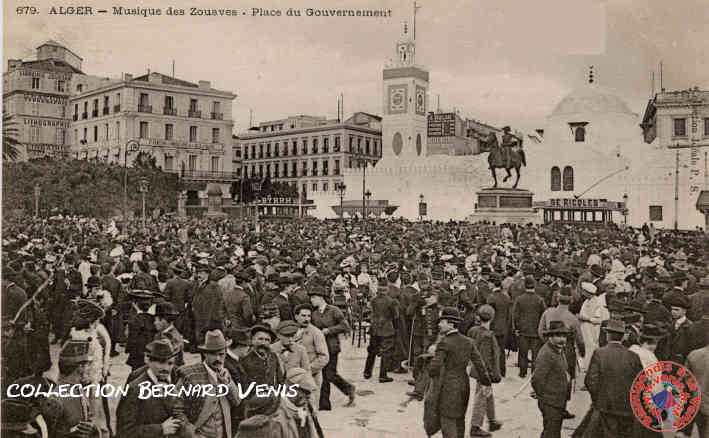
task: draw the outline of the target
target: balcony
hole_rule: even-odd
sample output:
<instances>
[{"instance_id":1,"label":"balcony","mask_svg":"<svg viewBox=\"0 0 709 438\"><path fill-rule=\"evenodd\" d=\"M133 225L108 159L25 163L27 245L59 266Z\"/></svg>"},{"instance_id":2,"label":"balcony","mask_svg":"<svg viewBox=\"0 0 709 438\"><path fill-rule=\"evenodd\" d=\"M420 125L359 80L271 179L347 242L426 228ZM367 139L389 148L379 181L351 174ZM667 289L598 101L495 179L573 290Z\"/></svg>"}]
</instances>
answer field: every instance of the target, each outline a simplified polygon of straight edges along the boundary
<instances>
[{"instance_id":1,"label":"balcony","mask_svg":"<svg viewBox=\"0 0 709 438\"><path fill-rule=\"evenodd\" d=\"M73 121L77 121L78 119L78 114L73 114Z\"/></svg>"},{"instance_id":2,"label":"balcony","mask_svg":"<svg viewBox=\"0 0 709 438\"><path fill-rule=\"evenodd\" d=\"M109 107L103 107L102 110L102 115L108 115L109 113Z\"/></svg>"},{"instance_id":3,"label":"balcony","mask_svg":"<svg viewBox=\"0 0 709 438\"><path fill-rule=\"evenodd\" d=\"M150 105L138 105L138 112L148 113L152 113L152 106Z\"/></svg>"},{"instance_id":4,"label":"balcony","mask_svg":"<svg viewBox=\"0 0 709 438\"><path fill-rule=\"evenodd\" d=\"M188 112L188 117L191 118L200 118L202 117L201 112L193 109L190 109Z\"/></svg>"},{"instance_id":5,"label":"balcony","mask_svg":"<svg viewBox=\"0 0 709 438\"><path fill-rule=\"evenodd\" d=\"M113 112L116 113L120 112L121 110L121 105L119 104L113 106Z\"/></svg>"},{"instance_id":6,"label":"balcony","mask_svg":"<svg viewBox=\"0 0 709 438\"><path fill-rule=\"evenodd\" d=\"M87 112L83 112L82 115L82 119L84 120L88 118L88 114Z\"/></svg>"},{"instance_id":7,"label":"balcony","mask_svg":"<svg viewBox=\"0 0 709 438\"><path fill-rule=\"evenodd\" d=\"M98 117L99 113L99 110L98 109L94 109L93 111L92 109L92 118Z\"/></svg>"},{"instance_id":8,"label":"balcony","mask_svg":"<svg viewBox=\"0 0 709 438\"><path fill-rule=\"evenodd\" d=\"M168 115L175 116L177 115L177 111L176 108L173 108L165 107L163 110L164 115Z\"/></svg>"},{"instance_id":9,"label":"balcony","mask_svg":"<svg viewBox=\"0 0 709 438\"><path fill-rule=\"evenodd\" d=\"M223 120L223 113L219 113L213 112L211 114L211 119L214 120Z\"/></svg>"},{"instance_id":10,"label":"balcony","mask_svg":"<svg viewBox=\"0 0 709 438\"><path fill-rule=\"evenodd\" d=\"M334 170L333 175L338 176L340 175L340 170L341 169L337 168L335 169Z\"/></svg>"},{"instance_id":11,"label":"balcony","mask_svg":"<svg viewBox=\"0 0 709 438\"><path fill-rule=\"evenodd\" d=\"M165 172L178 174L183 180L190 181L234 181L239 180L238 171L212 171L190 170L186 170L182 171L178 170L169 170Z\"/></svg>"}]
</instances>

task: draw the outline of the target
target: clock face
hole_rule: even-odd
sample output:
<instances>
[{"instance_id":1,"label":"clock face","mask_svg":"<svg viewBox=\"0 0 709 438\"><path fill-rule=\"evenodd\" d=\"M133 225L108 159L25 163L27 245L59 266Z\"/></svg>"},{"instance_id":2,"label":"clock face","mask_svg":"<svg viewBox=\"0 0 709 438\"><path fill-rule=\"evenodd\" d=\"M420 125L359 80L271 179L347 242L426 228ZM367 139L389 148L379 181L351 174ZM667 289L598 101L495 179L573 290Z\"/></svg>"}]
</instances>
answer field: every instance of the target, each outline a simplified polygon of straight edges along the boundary
<instances>
[{"instance_id":1,"label":"clock face","mask_svg":"<svg viewBox=\"0 0 709 438\"><path fill-rule=\"evenodd\" d=\"M389 86L389 114L406 113L406 105L407 93L406 86L397 85Z\"/></svg>"}]
</instances>

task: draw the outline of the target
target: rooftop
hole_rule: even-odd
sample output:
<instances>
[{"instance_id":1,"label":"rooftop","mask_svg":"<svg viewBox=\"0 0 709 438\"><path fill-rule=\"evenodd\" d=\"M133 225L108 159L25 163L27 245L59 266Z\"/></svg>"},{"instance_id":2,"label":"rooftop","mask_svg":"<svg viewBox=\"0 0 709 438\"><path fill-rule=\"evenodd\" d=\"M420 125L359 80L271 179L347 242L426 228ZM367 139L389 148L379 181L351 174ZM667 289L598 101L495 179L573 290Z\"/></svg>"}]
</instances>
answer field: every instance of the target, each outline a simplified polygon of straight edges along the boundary
<instances>
[{"instance_id":1,"label":"rooftop","mask_svg":"<svg viewBox=\"0 0 709 438\"><path fill-rule=\"evenodd\" d=\"M70 73L84 74L82 71L72 66L64 61L56 59L44 59L42 60L30 61L26 61L22 62L22 67L29 68L35 70Z\"/></svg>"},{"instance_id":2,"label":"rooftop","mask_svg":"<svg viewBox=\"0 0 709 438\"><path fill-rule=\"evenodd\" d=\"M634 115L626 103L619 97L609 90L595 84L587 84L574 90L561 100L551 113L551 117L564 115L597 113L613 113Z\"/></svg>"}]
</instances>

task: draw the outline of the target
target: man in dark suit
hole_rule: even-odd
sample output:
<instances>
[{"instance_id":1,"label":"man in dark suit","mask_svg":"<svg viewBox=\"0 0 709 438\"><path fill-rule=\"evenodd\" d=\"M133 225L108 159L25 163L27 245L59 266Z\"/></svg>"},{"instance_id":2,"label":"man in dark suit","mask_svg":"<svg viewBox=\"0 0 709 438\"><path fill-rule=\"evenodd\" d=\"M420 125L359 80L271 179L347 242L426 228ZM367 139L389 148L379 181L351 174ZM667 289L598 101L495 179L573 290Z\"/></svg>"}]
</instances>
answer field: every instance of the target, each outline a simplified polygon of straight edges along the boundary
<instances>
[{"instance_id":1,"label":"man in dark suit","mask_svg":"<svg viewBox=\"0 0 709 438\"><path fill-rule=\"evenodd\" d=\"M531 383L536 395L543 420L543 427L542 438L559 438L567 402L570 397L568 367L565 354L566 339L570 332L562 321L555 320L549 323L549 328L543 331L547 341L540 350L537 359L537 364L533 373Z\"/></svg>"},{"instance_id":2,"label":"man in dark suit","mask_svg":"<svg viewBox=\"0 0 709 438\"><path fill-rule=\"evenodd\" d=\"M390 297L373 290L374 296L371 301L372 313L371 317L370 338L369 344L367 349L368 353L365 364L364 375L364 379L369 379L372 374L372 370L377 355L381 356L379 383L393 382L392 378L387 376L387 370L391 363L393 350L394 337L396 333L392 322L399 319L399 314L397 306L394 300Z\"/></svg>"},{"instance_id":3,"label":"man in dark suit","mask_svg":"<svg viewBox=\"0 0 709 438\"><path fill-rule=\"evenodd\" d=\"M164 293L168 301L171 302L178 314L175 323L176 328L182 333L185 333L185 328L184 326L185 318L184 314L189 300L190 290L194 285L189 281L190 273L186 266L180 264L172 267L173 277L166 282Z\"/></svg>"},{"instance_id":4,"label":"man in dark suit","mask_svg":"<svg viewBox=\"0 0 709 438\"><path fill-rule=\"evenodd\" d=\"M221 289L217 281L222 279L226 272L219 268L215 269L210 273L210 265L201 264L197 267L200 282L196 289L192 302L192 307L195 325L195 339L199 340L203 339L207 330L215 328L222 329L225 313L225 307Z\"/></svg>"},{"instance_id":5,"label":"man in dark suit","mask_svg":"<svg viewBox=\"0 0 709 438\"><path fill-rule=\"evenodd\" d=\"M687 348L688 352L701 348L709 344L709 296L703 298L703 316L688 329L688 336L689 340Z\"/></svg>"},{"instance_id":6,"label":"man in dark suit","mask_svg":"<svg viewBox=\"0 0 709 438\"><path fill-rule=\"evenodd\" d=\"M605 329L607 333L608 344L595 350L591 358L588 370L585 379L585 384L591 396L593 407L601 412L601 426L606 437L622 437L631 436L636 421L630 403L630 389L635 378L643 368L638 356L623 346L621 342L625 333L625 322L610 319Z\"/></svg>"},{"instance_id":7,"label":"man in dark suit","mask_svg":"<svg viewBox=\"0 0 709 438\"><path fill-rule=\"evenodd\" d=\"M429 373L431 377L440 376L440 391L439 406L441 431L444 438L463 438L465 430L465 414L467 409L470 393L470 379L466 371L467 365L471 361L476 371L479 384L483 386L483 392L486 397L492 393L491 382L487 369L476 347L471 339L459 333L455 326L461 321L459 311L455 308L447 307L442 309L438 324L442 338L438 346L430 367Z\"/></svg>"},{"instance_id":8,"label":"man in dark suit","mask_svg":"<svg viewBox=\"0 0 709 438\"><path fill-rule=\"evenodd\" d=\"M542 315L545 310L545 305L543 299L535 293L535 288L536 282L532 276L528 275L525 279L525 293L519 296L515 301L513 307L513 322L515 330L519 332L519 365L520 369L519 378L525 378L527 373L528 363L528 353L531 349L532 355L532 362L536 361L536 357L542 340L538 337L537 328Z\"/></svg>"},{"instance_id":9,"label":"man in dark suit","mask_svg":"<svg viewBox=\"0 0 709 438\"><path fill-rule=\"evenodd\" d=\"M507 344L507 337L510 324L510 310L512 306L512 302L507 292L500 288L496 287L491 295L488 296L487 303L493 307L494 311L494 318L491 323L491 327L501 351L499 365L500 363L500 373L503 378L506 374L506 369L504 349Z\"/></svg>"},{"instance_id":10,"label":"man in dark suit","mask_svg":"<svg viewBox=\"0 0 709 438\"><path fill-rule=\"evenodd\" d=\"M140 397L141 385L145 386L148 382L150 386L162 384L172 384L171 375L176 362L176 357L181 351L167 339L162 339L151 342L146 348L147 352L147 366L133 379L128 384L128 393L120 399L117 409L117 435L121 437L136 437L157 438L176 434L181 427L181 422L173 414L175 402L174 397Z\"/></svg>"},{"instance_id":11,"label":"man in dark suit","mask_svg":"<svg viewBox=\"0 0 709 438\"><path fill-rule=\"evenodd\" d=\"M281 292L272 299L271 303L276 305L278 308L281 321L292 320L294 319L291 305L289 296L286 290L281 290Z\"/></svg>"},{"instance_id":12,"label":"man in dark suit","mask_svg":"<svg viewBox=\"0 0 709 438\"><path fill-rule=\"evenodd\" d=\"M227 346L231 345L231 340L227 342L221 330L206 330L204 341L198 348L203 358L203 362L182 366L178 373L181 377L177 385L177 390L180 395L176 400L175 411L181 421L186 433L196 437L233 437L231 417L232 408L239 406L241 402L237 388L228 371L224 366ZM184 391L195 385L225 385L229 388L226 396L219 397L208 394L197 394L193 391L187 395Z\"/></svg>"}]
</instances>

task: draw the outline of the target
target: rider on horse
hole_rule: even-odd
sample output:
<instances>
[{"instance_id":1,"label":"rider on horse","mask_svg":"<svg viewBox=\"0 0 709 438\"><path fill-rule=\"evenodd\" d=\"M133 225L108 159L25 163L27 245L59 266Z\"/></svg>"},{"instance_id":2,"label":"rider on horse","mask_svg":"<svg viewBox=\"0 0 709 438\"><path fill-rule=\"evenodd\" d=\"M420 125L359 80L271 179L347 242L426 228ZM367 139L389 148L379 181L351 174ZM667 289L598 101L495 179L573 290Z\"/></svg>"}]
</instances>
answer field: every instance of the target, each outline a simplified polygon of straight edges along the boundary
<instances>
[{"instance_id":1,"label":"rider on horse","mask_svg":"<svg viewBox=\"0 0 709 438\"><path fill-rule=\"evenodd\" d=\"M511 168L511 152L513 147L517 146L518 138L510 133L511 128L509 126L505 126L503 129L502 145L505 156L506 164L506 168Z\"/></svg>"}]
</instances>

